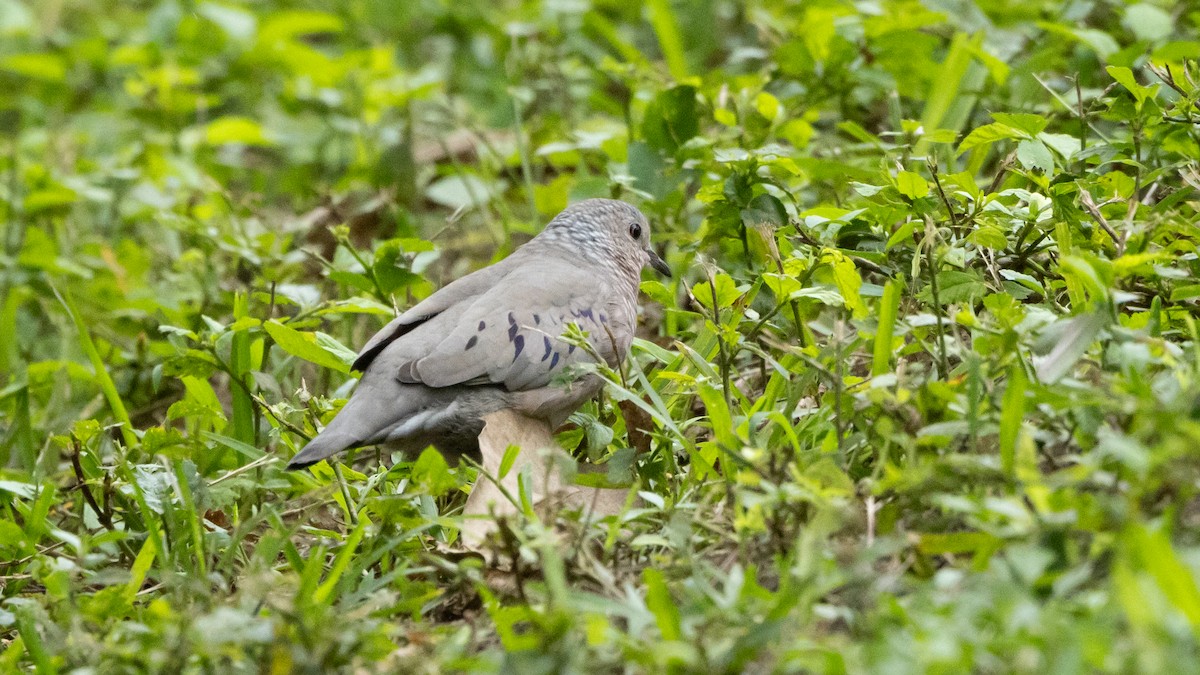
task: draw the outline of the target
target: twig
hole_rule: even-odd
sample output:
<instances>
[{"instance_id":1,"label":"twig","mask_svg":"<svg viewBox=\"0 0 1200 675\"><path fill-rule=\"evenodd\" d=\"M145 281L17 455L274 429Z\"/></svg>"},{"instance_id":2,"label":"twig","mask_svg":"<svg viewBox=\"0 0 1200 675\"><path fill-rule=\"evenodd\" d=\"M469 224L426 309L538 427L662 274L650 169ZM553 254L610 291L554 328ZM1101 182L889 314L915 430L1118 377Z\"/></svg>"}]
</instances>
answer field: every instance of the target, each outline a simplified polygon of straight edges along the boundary
<instances>
[{"instance_id":1,"label":"twig","mask_svg":"<svg viewBox=\"0 0 1200 675\"><path fill-rule=\"evenodd\" d=\"M930 159L925 163L931 175L940 199L947 211L953 232L960 233L958 220L953 207L944 190L939 177L937 164L934 160Z\"/></svg>"},{"instance_id":2,"label":"twig","mask_svg":"<svg viewBox=\"0 0 1200 675\"><path fill-rule=\"evenodd\" d=\"M279 460L278 457L271 455L266 455L243 466L232 470L221 476L214 479L207 484L211 487L236 476L259 467Z\"/></svg>"},{"instance_id":3,"label":"twig","mask_svg":"<svg viewBox=\"0 0 1200 675\"><path fill-rule=\"evenodd\" d=\"M71 439L73 452L70 457L71 462L77 481L78 486L86 502L96 514L99 521L104 528L114 532L115 528L110 515L106 510L102 510L99 506L87 485L87 479L80 462L81 448L80 440L72 434Z\"/></svg>"},{"instance_id":4,"label":"twig","mask_svg":"<svg viewBox=\"0 0 1200 675\"><path fill-rule=\"evenodd\" d=\"M306 441L312 439L309 434L294 424L280 417L260 395L256 394L252 394L252 399L267 413L284 427L293 433L305 439Z\"/></svg>"},{"instance_id":5,"label":"twig","mask_svg":"<svg viewBox=\"0 0 1200 675\"><path fill-rule=\"evenodd\" d=\"M935 244L932 233L926 235L926 251L928 258L926 264L928 270L931 294L935 316L937 320L936 324L939 353L938 364L939 378L944 379L948 377L949 371L948 359L946 351L946 340L944 324L943 309L940 300L937 279ZM932 226L932 220L927 217L926 221L927 227Z\"/></svg>"},{"instance_id":6,"label":"twig","mask_svg":"<svg viewBox=\"0 0 1200 675\"><path fill-rule=\"evenodd\" d=\"M1112 239L1116 248L1118 255L1124 255L1125 243L1122 237L1117 234L1100 211L1089 192L1085 190L1080 190L1080 201L1085 210L1095 219L1097 223Z\"/></svg>"}]
</instances>

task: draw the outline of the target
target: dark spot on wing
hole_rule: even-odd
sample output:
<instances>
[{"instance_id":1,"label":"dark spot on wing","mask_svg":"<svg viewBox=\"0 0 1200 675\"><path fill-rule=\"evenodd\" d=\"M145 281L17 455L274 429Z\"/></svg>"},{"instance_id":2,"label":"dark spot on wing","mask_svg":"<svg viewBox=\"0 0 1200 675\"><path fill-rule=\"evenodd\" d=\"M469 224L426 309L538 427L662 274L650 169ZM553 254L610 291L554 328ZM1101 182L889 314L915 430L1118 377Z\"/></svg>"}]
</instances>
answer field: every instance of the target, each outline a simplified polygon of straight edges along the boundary
<instances>
[{"instance_id":1,"label":"dark spot on wing","mask_svg":"<svg viewBox=\"0 0 1200 675\"><path fill-rule=\"evenodd\" d=\"M517 359L523 350L525 342L524 336L517 336L514 342L515 350L513 361Z\"/></svg>"},{"instance_id":2,"label":"dark spot on wing","mask_svg":"<svg viewBox=\"0 0 1200 675\"><path fill-rule=\"evenodd\" d=\"M540 315L535 313L534 315L533 313L533 317L535 324L536 325L540 325Z\"/></svg>"},{"instance_id":3,"label":"dark spot on wing","mask_svg":"<svg viewBox=\"0 0 1200 675\"><path fill-rule=\"evenodd\" d=\"M486 327L486 322L482 320L481 320L478 325L478 331L483 331Z\"/></svg>"},{"instance_id":4,"label":"dark spot on wing","mask_svg":"<svg viewBox=\"0 0 1200 675\"><path fill-rule=\"evenodd\" d=\"M568 346L568 355L572 354L575 349L576 349L576 345L572 344Z\"/></svg>"},{"instance_id":5,"label":"dark spot on wing","mask_svg":"<svg viewBox=\"0 0 1200 675\"><path fill-rule=\"evenodd\" d=\"M515 340L519 328L515 323L510 326L508 332L508 337L511 342Z\"/></svg>"},{"instance_id":6,"label":"dark spot on wing","mask_svg":"<svg viewBox=\"0 0 1200 675\"><path fill-rule=\"evenodd\" d=\"M549 358L552 350L552 346L550 338L547 336L543 337L544 342L545 352L541 360L544 361Z\"/></svg>"},{"instance_id":7,"label":"dark spot on wing","mask_svg":"<svg viewBox=\"0 0 1200 675\"><path fill-rule=\"evenodd\" d=\"M606 316L603 312L599 314L599 319L601 323L606 323L607 319L606 320Z\"/></svg>"},{"instance_id":8,"label":"dark spot on wing","mask_svg":"<svg viewBox=\"0 0 1200 675\"><path fill-rule=\"evenodd\" d=\"M555 351L549 367L551 369L555 368L557 364L560 357L559 352Z\"/></svg>"},{"instance_id":9,"label":"dark spot on wing","mask_svg":"<svg viewBox=\"0 0 1200 675\"><path fill-rule=\"evenodd\" d=\"M473 336L467 341L466 346L464 351L473 348L477 343L477 336Z\"/></svg>"},{"instance_id":10,"label":"dark spot on wing","mask_svg":"<svg viewBox=\"0 0 1200 675\"><path fill-rule=\"evenodd\" d=\"M516 321L514 313L510 311L507 316L508 320L509 325L515 325Z\"/></svg>"}]
</instances>

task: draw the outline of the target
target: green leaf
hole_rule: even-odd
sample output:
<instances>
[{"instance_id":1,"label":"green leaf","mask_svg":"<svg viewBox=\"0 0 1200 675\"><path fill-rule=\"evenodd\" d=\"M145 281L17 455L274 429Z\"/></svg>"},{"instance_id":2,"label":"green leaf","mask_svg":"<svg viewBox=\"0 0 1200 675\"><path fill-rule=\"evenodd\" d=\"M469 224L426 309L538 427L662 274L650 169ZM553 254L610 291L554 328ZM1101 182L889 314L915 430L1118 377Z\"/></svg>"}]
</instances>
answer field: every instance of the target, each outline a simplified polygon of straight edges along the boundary
<instances>
[{"instance_id":1,"label":"green leaf","mask_svg":"<svg viewBox=\"0 0 1200 675\"><path fill-rule=\"evenodd\" d=\"M902 283L894 279L887 282L879 305L879 319L873 346L872 375L877 376L890 372L894 329L898 313Z\"/></svg>"},{"instance_id":2,"label":"green leaf","mask_svg":"<svg viewBox=\"0 0 1200 675\"><path fill-rule=\"evenodd\" d=\"M204 136L205 142L210 145L237 144L255 146L268 146L273 144L260 124L255 121L244 117L226 116L214 120L205 127Z\"/></svg>"},{"instance_id":3,"label":"green leaf","mask_svg":"<svg viewBox=\"0 0 1200 675\"><path fill-rule=\"evenodd\" d=\"M1170 14L1157 6L1147 3L1138 3L1128 7L1122 20L1122 25L1132 31L1138 40L1149 41L1156 41L1168 38L1173 32L1175 23Z\"/></svg>"},{"instance_id":4,"label":"green leaf","mask_svg":"<svg viewBox=\"0 0 1200 675\"><path fill-rule=\"evenodd\" d=\"M959 146L957 154L962 154L978 147L984 147L1001 140L1024 138L1028 135L1022 131L1004 124L996 123L991 123L975 129L969 133Z\"/></svg>"},{"instance_id":5,"label":"green leaf","mask_svg":"<svg viewBox=\"0 0 1200 675\"><path fill-rule=\"evenodd\" d=\"M699 134L699 119L696 100L696 89L688 84L669 89L658 94L646 110L642 125L642 134L648 145L671 154L675 153L682 144Z\"/></svg>"},{"instance_id":6,"label":"green leaf","mask_svg":"<svg viewBox=\"0 0 1200 675\"><path fill-rule=\"evenodd\" d=\"M1148 98L1153 98L1157 93L1158 89L1158 85L1144 86L1138 83L1131 69L1126 67L1114 66L1109 66L1105 68L1111 77L1132 93L1139 106Z\"/></svg>"},{"instance_id":7,"label":"green leaf","mask_svg":"<svg viewBox=\"0 0 1200 675\"><path fill-rule=\"evenodd\" d=\"M930 192L929 184L927 180L918 173L907 171L900 171L896 177L897 188L901 194L911 199L918 199L927 196Z\"/></svg>"},{"instance_id":8,"label":"green leaf","mask_svg":"<svg viewBox=\"0 0 1200 675\"><path fill-rule=\"evenodd\" d=\"M65 60L60 55L45 53L20 53L7 56L0 60L0 70L11 72L33 79L53 83L65 82L67 69Z\"/></svg>"},{"instance_id":9,"label":"green leaf","mask_svg":"<svg viewBox=\"0 0 1200 675\"><path fill-rule=\"evenodd\" d=\"M1017 443L1020 435L1025 413L1026 377L1021 363L1016 363L1010 368L1008 380L1001 407L999 435L999 445L1002 469L1010 476L1014 474Z\"/></svg>"},{"instance_id":10,"label":"green leaf","mask_svg":"<svg viewBox=\"0 0 1200 675\"><path fill-rule=\"evenodd\" d=\"M997 251L1002 251L1007 248L1008 242L1003 230L998 227L991 225L983 225L967 236L967 240L981 247L991 249Z\"/></svg>"},{"instance_id":11,"label":"green leaf","mask_svg":"<svg viewBox=\"0 0 1200 675\"><path fill-rule=\"evenodd\" d=\"M723 273L717 273L713 278L713 282L705 281L695 285L692 289L692 295L701 305L709 309L714 309L714 285L715 287L715 308L723 309L731 306L742 294L731 277Z\"/></svg>"},{"instance_id":12,"label":"green leaf","mask_svg":"<svg viewBox=\"0 0 1200 675\"><path fill-rule=\"evenodd\" d=\"M1055 167L1053 156L1048 148L1039 140L1023 140L1018 143L1017 150L1017 158L1021 165L1028 169L1038 169L1045 173L1051 173Z\"/></svg>"},{"instance_id":13,"label":"green leaf","mask_svg":"<svg viewBox=\"0 0 1200 675\"><path fill-rule=\"evenodd\" d=\"M1036 136L1047 128L1048 122L1045 116L1026 113L1006 113L994 112L991 116L997 123L1022 132L1030 137Z\"/></svg>"},{"instance_id":14,"label":"green leaf","mask_svg":"<svg viewBox=\"0 0 1200 675\"><path fill-rule=\"evenodd\" d=\"M748 206L741 210L740 214L744 224L749 227L761 225L768 225L774 228L782 227L787 224L788 218L786 210L782 202L774 196L767 194L760 194L753 198Z\"/></svg>"},{"instance_id":15,"label":"green leaf","mask_svg":"<svg viewBox=\"0 0 1200 675\"><path fill-rule=\"evenodd\" d=\"M458 487L458 482L441 453L436 448L428 447L421 454L413 465L411 472L412 482L431 496L438 497Z\"/></svg>"},{"instance_id":16,"label":"green leaf","mask_svg":"<svg viewBox=\"0 0 1200 675\"><path fill-rule=\"evenodd\" d=\"M425 196L432 201L454 210L478 208L487 204L496 199L505 190L505 182L498 180L488 180L473 174L457 174L439 179L425 189Z\"/></svg>"},{"instance_id":17,"label":"green leaf","mask_svg":"<svg viewBox=\"0 0 1200 675\"><path fill-rule=\"evenodd\" d=\"M507 476L516 460L521 450L520 446L514 445L507 446L498 469L496 478L503 480Z\"/></svg>"},{"instance_id":18,"label":"green leaf","mask_svg":"<svg viewBox=\"0 0 1200 675\"><path fill-rule=\"evenodd\" d=\"M1172 302L1177 302L1200 298L1200 284L1190 284L1173 288L1170 298Z\"/></svg>"},{"instance_id":19,"label":"green leaf","mask_svg":"<svg viewBox=\"0 0 1200 675\"><path fill-rule=\"evenodd\" d=\"M823 260L831 266L834 281L845 303L846 308L851 311L854 318L858 319L865 318L869 312L861 296L862 280L854 263L847 257L836 250L826 249L822 255Z\"/></svg>"},{"instance_id":20,"label":"green leaf","mask_svg":"<svg viewBox=\"0 0 1200 675\"><path fill-rule=\"evenodd\" d=\"M653 567L643 568L643 579L646 585L646 605L652 614L664 640L672 641L681 639L682 635L681 615L679 609L674 602L666 585L665 579L661 571Z\"/></svg>"},{"instance_id":21,"label":"green leaf","mask_svg":"<svg viewBox=\"0 0 1200 675\"><path fill-rule=\"evenodd\" d=\"M987 288L983 283L981 277L976 273L953 270L945 270L937 274L938 288L938 299L944 305L972 302L980 298L987 292Z\"/></svg>"},{"instance_id":22,"label":"green leaf","mask_svg":"<svg viewBox=\"0 0 1200 675\"><path fill-rule=\"evenodd\" d=\"M273 319L264 323L263 327L281 349L288 353L310 362L345 373L350 372L350 364L345 361L342 354L335 354L320 344L315 333L298 331Z\"/></svg>"},{"instance_id":23,"label":"green leaf","mask_svg":"<svg viewBox=\"0 0 1200 675\"><path fill-rule=\"evenodd\" d=\"M268 45L310 35L341 32L344 28L344 22L334 14L316 11L295 10L293 11L283 11L272 14L266 19L260 33L260 41Z\"/></svg>"},{"instance_id":24,"label":"green leaf","mask_svg":"<svg viewBox=\"0 0 1200 675\"><path fill-rule=\"evenodd\" d=\"M669 0L647 0L646 6L649 21L655 32L672 77L679 81L688 77L688 68L684 46L684 41L676 21L676 17Z\"/></svg>"},{"instance_id":25,"label":"green leaf","mask_svg":"<svg viewBox=\"0 0 1200 675\"><path fill-rule=\"evenodd\" d=\"M75 191L60 185L49 185L30 192L25 198L24 207L26 212L30 214L37 214L69 206L77 202L78 196Z\"/></svg>"},{"instance_id":26,"label":"green leaf","mask_svg":"<svg viewBox=\"0 0 1200 675\"><path fill-rule=\"evenodd\" d=\"M383 293L388 294L412 285L422 280L420 276L410 271L408 261L405 256L407 252L404 240L393 239L385 242L376 249L372 269L376 282Z\"/></svg>"},{"instance_id":27,"label":"green leaf","mask_svg":"<svg viewBox=\"0 0 1200 675\"><path fill-rule=\"evenodd\" d=\"M1168 601L1178 609L1191 625L1194 633L1200 636L1200 587L1191 568L1180 559L1165 532L1161 529L1153 531L1138 523L1132 523L1123 539L1125 544L1153 579Z\"/></svg>"},{"instance_id":28,"label":"green leaf","mask_svg":"<svg viewBox=\"0 0 1200 675\"><path fill-rule=\"evenodd\" d=\"M1081 314L1065 321L1057 335L1055 346L1049 354L1036 363L1038 379L1047 383L1056 382L1068 373L1086 352L1102 329L1108 324L1108 318L1100 311Z\"/></svg>"}]
</instances>

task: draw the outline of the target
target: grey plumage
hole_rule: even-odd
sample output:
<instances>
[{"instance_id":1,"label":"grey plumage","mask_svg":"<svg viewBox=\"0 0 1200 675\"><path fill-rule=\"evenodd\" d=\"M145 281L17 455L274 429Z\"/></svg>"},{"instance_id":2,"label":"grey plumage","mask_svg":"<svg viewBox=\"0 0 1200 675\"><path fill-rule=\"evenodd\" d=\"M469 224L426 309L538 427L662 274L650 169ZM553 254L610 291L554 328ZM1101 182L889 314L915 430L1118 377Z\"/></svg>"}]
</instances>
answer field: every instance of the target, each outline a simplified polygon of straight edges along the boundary
<instances>
[{"instance_id":1,"label":"grey plumage","mask_svg":"<svg viewBox=\"0 0 1200 675\"><path fill-rule=\"evenodd\" d=\"M643 214L634 207L616 200L592 199L573 205L555 217L539 235L501 261L456 280L394 319L365 344L353 367L364 374L348 402L333 420L289 462L288 469L303 468L349 448L385 443L400 450L418 450L431 445L453 457L477 452L482 415L508 408L559 426L572 411L597 392L602 384L595 375L572 379L563 375L573 365L591 360L589 353L558 338L571 322L587 332L590 348L610 365L615 367L629 350L636 322L636 302L641 269L648 265L669 276L669 269L650 247L650 228Z\"/></svg>"}]
</instances>

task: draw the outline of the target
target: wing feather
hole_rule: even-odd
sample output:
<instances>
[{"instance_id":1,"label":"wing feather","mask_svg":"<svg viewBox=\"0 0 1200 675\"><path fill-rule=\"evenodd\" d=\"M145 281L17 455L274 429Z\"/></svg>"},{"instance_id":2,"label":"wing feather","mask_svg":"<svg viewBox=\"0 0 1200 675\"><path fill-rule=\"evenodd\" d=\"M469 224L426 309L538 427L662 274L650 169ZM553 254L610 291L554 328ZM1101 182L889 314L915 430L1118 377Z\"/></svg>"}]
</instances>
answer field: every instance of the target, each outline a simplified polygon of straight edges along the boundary
<instances>
[{"instance_id":1,"label":"wing feather","mask_svg":"<svg viewBox=\"0 0 1200 675\"><path fill-rule=\"evenodd\" d=\"M589 333L594 350L610 363L615 363L629 345L615 345L605 325L616 319L613 311L619 311L607 298L612 295L611 289L598 282L595 272L564 261L544 261L537 266L527 265L515 270L501 283L481 295L465 308L439 342L425 354L399 367L397 377L402 381L444 387L459 384L501 384L511 391L527 390L544 386L570 365L592 359L588 352L559 339L568 324L573 322Z\"/></svg>"}]
</instances>

